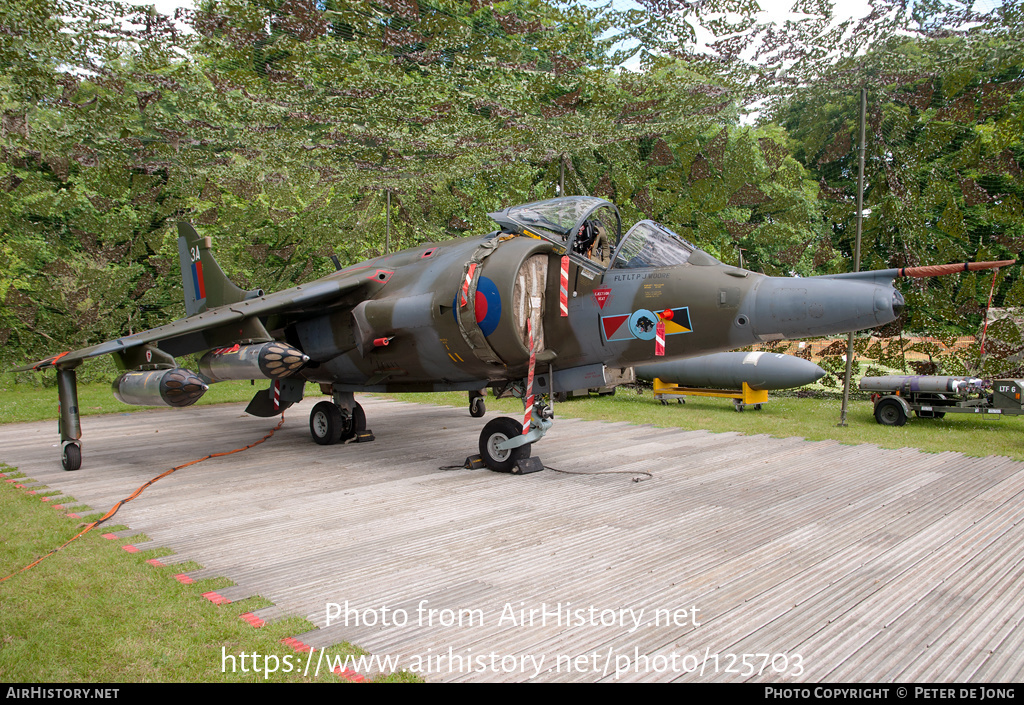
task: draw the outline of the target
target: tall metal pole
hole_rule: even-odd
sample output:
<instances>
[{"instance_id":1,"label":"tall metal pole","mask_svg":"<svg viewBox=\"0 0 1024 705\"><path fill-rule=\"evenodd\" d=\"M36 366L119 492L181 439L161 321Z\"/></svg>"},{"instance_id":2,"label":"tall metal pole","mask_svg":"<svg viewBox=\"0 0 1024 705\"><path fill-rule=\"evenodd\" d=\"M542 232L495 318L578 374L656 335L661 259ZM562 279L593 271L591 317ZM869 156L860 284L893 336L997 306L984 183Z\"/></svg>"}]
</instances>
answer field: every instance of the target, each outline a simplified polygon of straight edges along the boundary
<instances>
[{"instance_id":1,"label":"tall metal pole","mask_svg":"<svg viewBox=\"0 0 1024 705\"><path fill-rule=\"evenodd\" d=\"M857 196L857 209L856 232L854 263L854 271L859 273L860 263L863 214L863 203L866 139L866 114L867 96L866 87L862 87L861 94L860 129L859 164ZM851 379L853 355L854 332L850 332L848 338L843 399L841 410L840 426L846 426L847 412Z\"/></svg>"}]
</instances>

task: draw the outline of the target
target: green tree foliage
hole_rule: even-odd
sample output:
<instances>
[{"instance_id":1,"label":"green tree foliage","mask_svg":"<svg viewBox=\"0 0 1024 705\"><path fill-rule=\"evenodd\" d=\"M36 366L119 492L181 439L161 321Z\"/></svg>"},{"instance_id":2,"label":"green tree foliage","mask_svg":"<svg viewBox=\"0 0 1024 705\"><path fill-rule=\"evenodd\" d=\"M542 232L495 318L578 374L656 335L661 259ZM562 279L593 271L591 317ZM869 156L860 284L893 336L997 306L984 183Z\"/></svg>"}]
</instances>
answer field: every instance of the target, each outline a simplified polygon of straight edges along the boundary
<instances>
[{"instance_id":1,"label":"green tree foliage","mask_svg":"<svg viewBox=\"0 0 1024 705\"><path fill-rule=\"evenodd\" d=\"M690 71L637 89L610 70L606 22L595 9L527 0L491 3L397 0L370 3L339 0L211 0L185 18L192 31L159 14L104 0L82 5L58 0L7 4L0 19L0 99L3 116L3 150L0 168L3 237L2 324L6 364L40 358L57 347L76 347L162 323L181 314L172 222L187 217L214 237L228 273L241 285L278 289L328 272L331 252L350 262L383 253L385 191L392 193L393 248L487 228L485 213L509 204L554 195L544 171L563 156L664 133L693 116L705 124L731 103Z\"/></svg>"},{"instance_id":2,"label":"green tree foliage","mask_svg":"<svg viewBox=\"0 0 1024 705\"><path fill-rule=\"evenodd\" d=\"M843 271L849 249L855 91L867 71L874 79L869 265L1004 255L1021 241L1019 49L1018 6L1005 4L978 32L944 40L903 41L854 61L834 64L836 52L866 46L908 19L899 7L877 4L874 19L834 26L829 3L798 5L806 17L784 32L765 23L751 2L653 3L621 14L572 2L456 0L209 0L176 19L108 0L13 0L0 9L0 342L6 343L0 362L10 365L160 324L182 315L173 221L186 217L216 239L221 262L239 285L277 290L328 272L332 252L346 264L384 253L387 194L391 199L391 249L488 229L487 211L554 195L561 164L566 170L566 192L606 196L621 205L626 221L654 217L729 263L743 250L747 266L773 274ZM919 37L976 17L935 4L913 6L912 27ZM974 317L986 286L977 276L942 295ZM743 125L744 109L764 96L773 97L777 124ZM697 54L678 39L695 35L693 19L717 33L708 53ZM640 39L641 72L617 70ZM1016 300L1017 282L1001 283L1000 300ZM913 300L926 308L931 297L922 293Z\"/></svg>"},{"instance_id":3,"label":"green tree foliage","mask_svg":"<svg viewBox=\"0 0 1024 705\"><path fill-rule=\"evenodd\" d=\"M787 105L778 116L797 145L793 154L818 175L825 217L831 227L833 242L845 253L852 256L855 217L859 92L852 90L858 82L869 87L867 130L865 208L871 210L864 224L863 268L903 267L942 262L1015 259L1023 244L1021 165L1024 154L1024 127L1021 116L1024 105L1024 53L1007 51L1007 43L991 38L954 37L938 39L894 42L862 58L840 63L822 86L810 89ZM908 290L908 327L915 330L949 329L972 333L978 330L992 280L990 272L915 282ZM1016 273L1008 270L997 275L996 305L1020 305Z\"/></svg>"}]
</instances>

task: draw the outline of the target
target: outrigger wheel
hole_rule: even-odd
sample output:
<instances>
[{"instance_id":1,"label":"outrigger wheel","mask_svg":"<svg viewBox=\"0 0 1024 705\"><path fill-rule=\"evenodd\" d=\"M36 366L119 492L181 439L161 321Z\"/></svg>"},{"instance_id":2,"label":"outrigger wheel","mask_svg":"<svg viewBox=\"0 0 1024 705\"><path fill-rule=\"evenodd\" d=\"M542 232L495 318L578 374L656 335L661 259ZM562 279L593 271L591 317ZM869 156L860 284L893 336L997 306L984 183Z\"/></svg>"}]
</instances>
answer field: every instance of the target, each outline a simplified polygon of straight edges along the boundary
<instances>
[{"instance_id":1,"label":"outrigger wheel","mask_svg":"<svg viewBox=\"0 0 1024 705\"><path fill-rule=\"evenodd\" d=\"M470 415L475 418L481 418L486 412L486 406L483 396L477 393L470 392L469 407Z\"/></svg>"},{"instance_id":2,"label":"outrigger wheel","mask_svg":"<svg viewBox=\"0 0 1024 705\"><path fill-rule=\"evenodd\" d=\"M480 436L479 443L480 456L489 469L498 472L510 472L518 460L530 457L532 446L532 442L514 448L502 450L497 447L507 440L522 435L523 427L522 423L509 417L500 417L487 422Z\"/></svg>"},{"instance_id":3,"label":"outrigger wheel","mask_svg":"<svg viewBox=\"0 0 1024 705\"><path fill-rule=\"evenodd\" d=\"M67 442L63 444L62 453L62 466L65 471L73 471L78 470L81 466L82 459L81 446L75 442Z\"/></svg>"}]
</instances>

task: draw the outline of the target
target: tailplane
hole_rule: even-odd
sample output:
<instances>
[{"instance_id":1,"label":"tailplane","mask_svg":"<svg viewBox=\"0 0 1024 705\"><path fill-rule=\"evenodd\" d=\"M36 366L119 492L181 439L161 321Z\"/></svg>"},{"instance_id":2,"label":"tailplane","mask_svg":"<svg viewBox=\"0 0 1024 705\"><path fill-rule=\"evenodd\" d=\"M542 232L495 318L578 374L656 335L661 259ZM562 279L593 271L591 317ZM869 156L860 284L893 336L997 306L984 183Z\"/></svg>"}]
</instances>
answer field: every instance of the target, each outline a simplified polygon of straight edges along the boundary
<instances>
[{"instance_id":1,"label":"tailplane","mask_svg":"<svg viewBox=\"0 0 1024 705\"><path fill-rule=\"evenodd\" d=\"M262 290L245 291L231 282L218 265L211 250L211 238L200 236L191 224L180 221L177 225L179 236L178 240L179 258L187 316L191 316L222 305L240 302L246 299L263 295Z\"/></svg>"}]
</instances>

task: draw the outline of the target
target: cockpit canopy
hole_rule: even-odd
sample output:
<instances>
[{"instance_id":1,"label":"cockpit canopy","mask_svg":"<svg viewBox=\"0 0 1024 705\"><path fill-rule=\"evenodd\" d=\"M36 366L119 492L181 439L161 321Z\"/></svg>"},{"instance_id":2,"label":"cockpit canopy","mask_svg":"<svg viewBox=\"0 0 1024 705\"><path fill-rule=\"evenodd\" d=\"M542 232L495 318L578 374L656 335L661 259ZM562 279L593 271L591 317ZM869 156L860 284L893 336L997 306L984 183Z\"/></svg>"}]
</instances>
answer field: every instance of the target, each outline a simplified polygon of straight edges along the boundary
<instances>
[{"instance_id":1,"label":"cockpit canopy","mask_svg":"<svg viewBox=\"0 0 1024 705\"><path fill-rule=\"evenodd\" d=\"M638 268L671 266L686 263L697 248L667 228L651 220L644 220L637 223L627 234L615 254L614 268Z\"/></svg>"},{"instance_id":2,"label":"cockpit canopy","mask_svg":"<svg viewBox=\"0 0 1024 705\"><path fill-rule=\"evenodd\" d=\"M596 197L577 196L560 198L511 207L488 215L501 226L504 232L542 237L563 247L578 259L601 268L650 268L676 265L688 262L694 253L699 253L692 264L704 264L716 261L667 228L650 220L639 221L622 239L620 214L614 204Z\"/></svg>"},{"instance_id":3,"label":"cockpit canopy","mask_svg":"<svg viewBox=\"0 0 1024 705\"><path fill-rule=\"evenodd\" d=\"M488 215L501 225L503 231L542 237L563 246L569 252L590 263L606 268L611 264L613 251L621 236L621 220L617 209L612 203L596 197L565 197L516 206Z\"/></svg>"}]
</instances>

